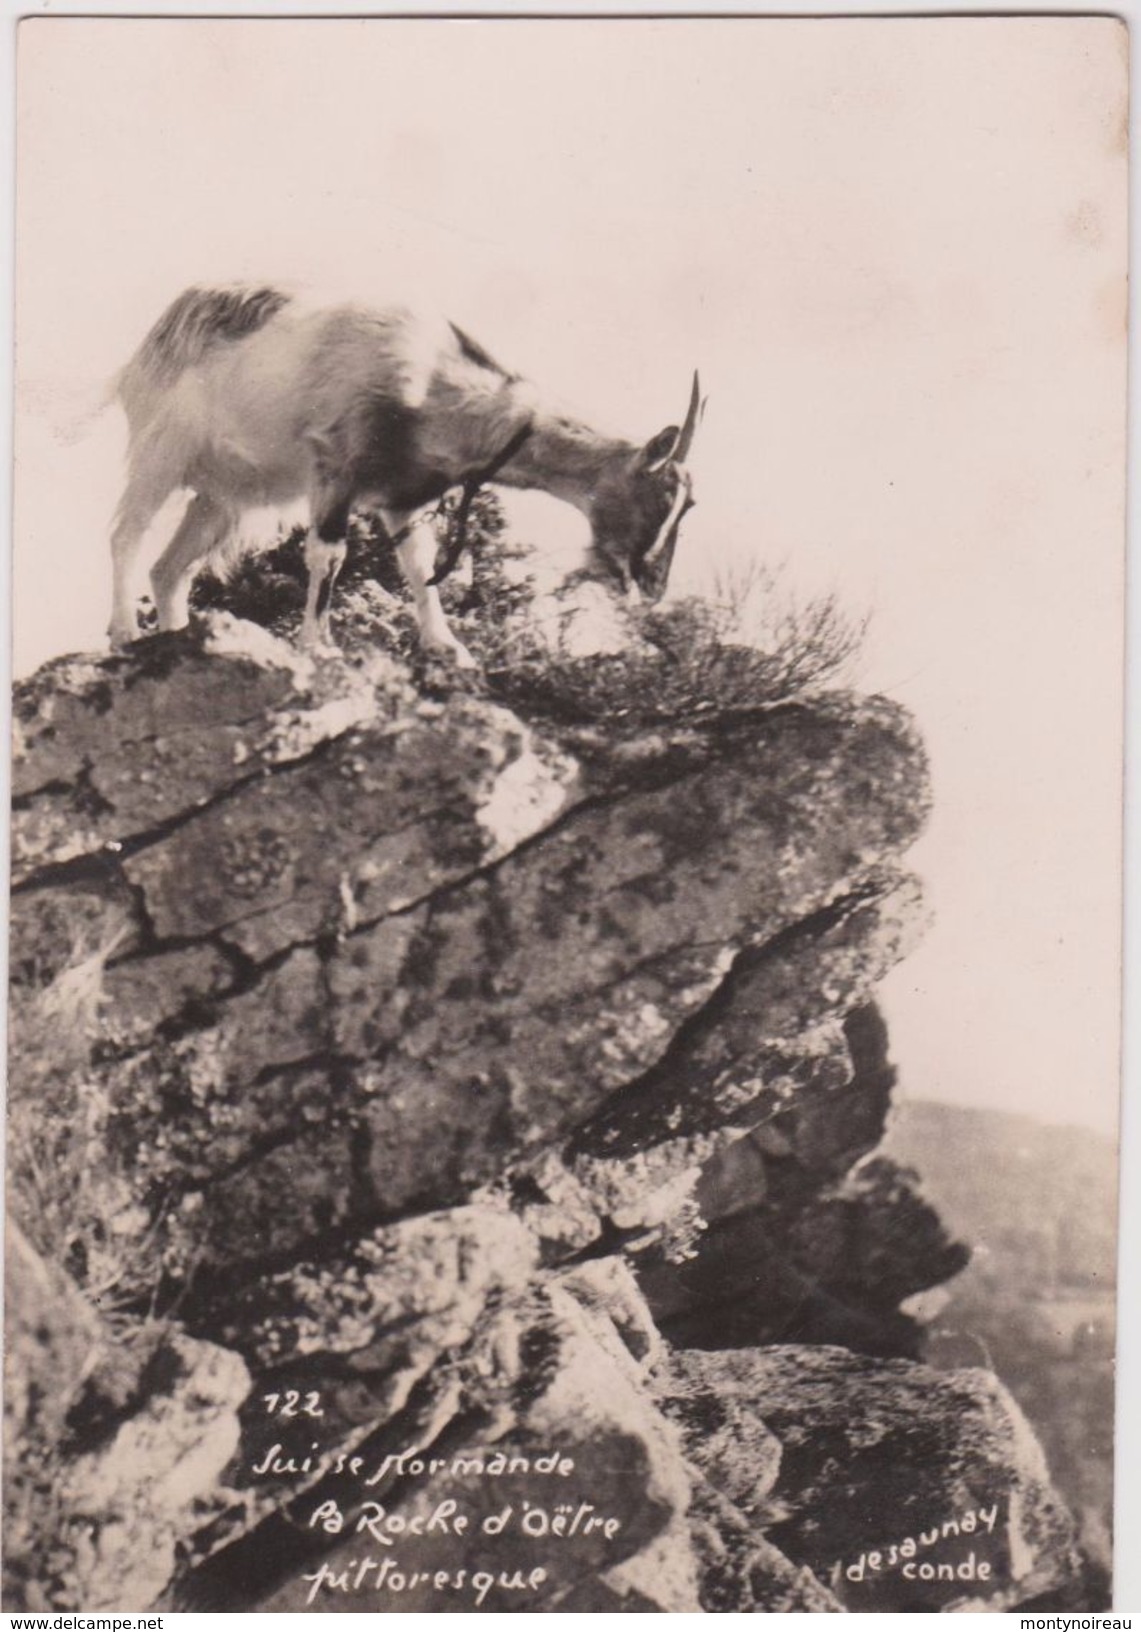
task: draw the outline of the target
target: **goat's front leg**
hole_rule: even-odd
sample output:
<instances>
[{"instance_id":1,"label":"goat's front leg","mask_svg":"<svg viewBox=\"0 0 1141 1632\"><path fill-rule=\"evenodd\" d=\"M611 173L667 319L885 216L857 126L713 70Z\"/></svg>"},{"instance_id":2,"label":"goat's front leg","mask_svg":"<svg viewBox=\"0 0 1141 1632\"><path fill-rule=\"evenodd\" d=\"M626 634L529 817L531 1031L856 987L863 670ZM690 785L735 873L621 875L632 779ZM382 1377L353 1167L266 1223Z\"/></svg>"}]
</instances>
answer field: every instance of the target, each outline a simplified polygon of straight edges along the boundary
<instances>
[{"instance_id":1,"label":"goat's front leg","mask_svg":"<svg viewBox=\"0 0 1141 1632\"><path fill-rule=\"evenodd\" d=\"M307 594L300 635L300 644L307 649L335 646L330 633L330 610L335 583L346 556L351 494L339 483L329 480L325 472L320 472L310 495L311 523L305 542L305 561L308 573Z\"/></svg>"},{"instance_id":2,"label":"goat's front leg","mask_svg":"<svg viewBox=\"0 0 1141 1632\"><path fill-rule=\"evenodd\" d=\"M347 549L345 541L327 542L311 530L305 540L305 561L308 573L307 595L300 636L300 643L305 649L333 646L330 627L330 608L336 580L344 561Z\"/></svg>"},{"instance_id":3,"label":"goat's front leg","mask_svg":"<svg viewBox=\"0 0 1141 1632\"><path fill-rule=\"evenodd\" d=\"M476 660L451 631L444 613L437 588L427 582L434 572L437 542L434 527L428 518L411 519L410 515L384 511L383 520L394 537L404 533L403 541L396 546L399 565L412 594L422 643L426 648L450 653L461 668L477 668Z\"/></svg>"}]
</instances>

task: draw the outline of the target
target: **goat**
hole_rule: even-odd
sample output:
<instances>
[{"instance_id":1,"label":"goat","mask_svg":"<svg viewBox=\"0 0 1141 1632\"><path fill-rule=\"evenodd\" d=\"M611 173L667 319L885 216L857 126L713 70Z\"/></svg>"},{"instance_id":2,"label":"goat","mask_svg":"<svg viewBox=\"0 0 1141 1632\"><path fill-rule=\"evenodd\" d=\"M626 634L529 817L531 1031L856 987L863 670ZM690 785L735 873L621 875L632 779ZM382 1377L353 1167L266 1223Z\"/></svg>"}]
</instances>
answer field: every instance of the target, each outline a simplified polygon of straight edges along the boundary
<instances>
[{"instance_id":1,"label":"goat","mask_svg":"<svg viewBox=\"0 0 1141 1632\"><path fill-rule=\"evenodd\" d=\"M685 464L702 406L696 372L685 422L662 430L643 446L602 435L575 418L543 406L523 378L507 371L456 325L399 306L373 310L353 305L309 309L274 287L187 289L159 318L114 384L129 426L128 475L111 534L114 577L110 638L118 646L139 633L130 579L143 534L171 492L188 487L194 496L150 576L161 630L185 626L191 585L200 565L229 540L244 510L309 498L310 520L305 547L308 585L301 637L306 646L329 642L329 602L345 553L349 511L357 505L380 514L412 592L423 645L449 651L467 667L473 661L448 627L436 588L434 504L459 481L470 491L483 480L545 491L583 511L592 526L587 571L621 596L657 600L665 589L682 516L694 501Z\"/></svg>"}]
</instances>

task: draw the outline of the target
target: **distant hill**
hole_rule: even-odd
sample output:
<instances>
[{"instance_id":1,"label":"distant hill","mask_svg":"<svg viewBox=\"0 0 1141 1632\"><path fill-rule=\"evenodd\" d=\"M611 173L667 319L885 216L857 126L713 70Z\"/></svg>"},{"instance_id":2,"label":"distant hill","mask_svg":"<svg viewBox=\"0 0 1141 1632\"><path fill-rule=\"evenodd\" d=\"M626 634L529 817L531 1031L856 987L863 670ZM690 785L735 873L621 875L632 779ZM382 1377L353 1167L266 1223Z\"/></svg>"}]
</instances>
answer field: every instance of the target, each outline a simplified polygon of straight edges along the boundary
<instances>
[{"instance_id":1,"label":"distant hill","mask_svg":"<svg viewBox=\"0 0 1141 1632\"><path fill-rule=\"evenodd\" d=\"M1076 1514L1089 1557L1108 1569L1111 1545L1117 1154L1114 1143L1088 1129L1051 1125L1003 1112L924 1102L898 1104L883 1149L893 1159L919 1170L926 1193L952 1231L974 1249L970 1266L947 1287L916 1301L916 1310L928 1325L926 1358L936 1366L989 1365L1003 1378L1037 1430L1059 1488Z\"/></svg>"}]
</instances>

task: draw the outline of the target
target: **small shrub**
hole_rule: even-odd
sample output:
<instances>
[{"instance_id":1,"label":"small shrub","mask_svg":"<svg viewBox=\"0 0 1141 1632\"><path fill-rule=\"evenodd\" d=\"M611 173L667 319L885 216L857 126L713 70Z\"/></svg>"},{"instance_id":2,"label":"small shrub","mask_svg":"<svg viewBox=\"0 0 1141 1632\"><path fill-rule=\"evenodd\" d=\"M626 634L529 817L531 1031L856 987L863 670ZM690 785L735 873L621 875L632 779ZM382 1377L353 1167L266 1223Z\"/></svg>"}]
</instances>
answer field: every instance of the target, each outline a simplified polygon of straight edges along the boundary
<instances>
[{"instance_id":1,"label":"small shrub","mask_svg":"<svg viewBox=\"0 0 1141 1632\"><path fill-rule=\"evenodd\" d=\"M845 616L833 595L802 601L782 590L778 573L757 564L723 573L709 598L692 597L628 615L630 645L616 652L574 658L561 653L557 634L536 620L533 583L519 569L529 552L508 539L503 512L493 492L478 494L469 517L467 559L444 584L440 593L453 628L479 662L482 679L458 672L450 662L423 652L393 549L379 522L355 517L333 607L333 631L344 650L376 646L408 661L425 690L484 689L529 715L572 724L613 723L617 728L707 722L771 707L837 682L862 643L866 623ZM222 580L205 574L195 589L195 605L222 607L289 637L297 631L305 598L304 531L298 528L271 550L243 556ZM442 548L450 525L449 506L443 506L439 529Z\"/></svg>"},{"instance_id":2,"label":"small shrub","mask_svg":"<svg viewBox=\"0 0 1141 1632\"><path fill-rule=\"evenodd\" d=\"M848 677L848 670L863 648L870 620L868 613L856 618L842 610L834 593L803 600L784 586L785 567L776 568L755 560L723 569L713 577L713 592L707 604L714 608L721 642L742 644L766 652L773 663L773 682L789 695L813 690L825 682L833 684Z\"/></svg>"},{"instance_id":3,"label":"small shrub","mask_svg":"<svg viewBox=\"0 0 1141 1632\"><path fill-rule=\"evenodd\" d=\"M836 683L860 647L865 627L846 618L832 596L801 604L794 601L773 602L763 622L751 627L741 621L739 602L693 597L642 611L630 620L636 641L625 651L582 658L559 658L524 629L515 639L508 665L492 673L492 684L521 709L542 711L569 722L610 721L630 727L712 723L761 711L820 690L827 683Z\"/></svg>"}]
</instances>

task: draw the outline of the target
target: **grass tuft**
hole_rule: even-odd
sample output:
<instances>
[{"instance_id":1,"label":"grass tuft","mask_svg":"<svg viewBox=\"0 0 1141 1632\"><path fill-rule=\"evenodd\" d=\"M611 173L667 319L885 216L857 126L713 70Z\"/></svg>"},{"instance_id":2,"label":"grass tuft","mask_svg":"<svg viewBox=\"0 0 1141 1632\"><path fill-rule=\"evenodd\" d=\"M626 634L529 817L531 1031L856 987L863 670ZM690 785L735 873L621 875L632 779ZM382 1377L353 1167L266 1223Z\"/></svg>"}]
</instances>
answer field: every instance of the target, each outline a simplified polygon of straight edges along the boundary
<instances>
[{"instance_id":1,"label":"grass tuft","mask_svg":"<svg viewBox=\"0 0 1141 1632\"><path fill-rule=\"evenodd\" d=\"M376 524L355 520L334 602L334 633L345 651L376 646L410 663L421 688L433 693L482 688L529 716L572 725L612 725L619 734L630 728L706 722L754 713L844 682L865 636L867 620L847 616L834 594L801 600L782 585L782 573L756 563L726 570L714 579L712 593L620 615L630 638L620 649L583 656L569 655L560 642L558 605L539 608L532 583L518 569L528 551L509 542L496 496L484 491L475 502L470 525L468 561L443 587L442 597L453 628L481 665L477 680L420 650L415 621L390 547ZM305 594L303 531L298 529L273 549L239 559L224 580L205 577L196 588L195 605L221 607L288 637L295 635Z\"/></svg>"}]
</instances>

